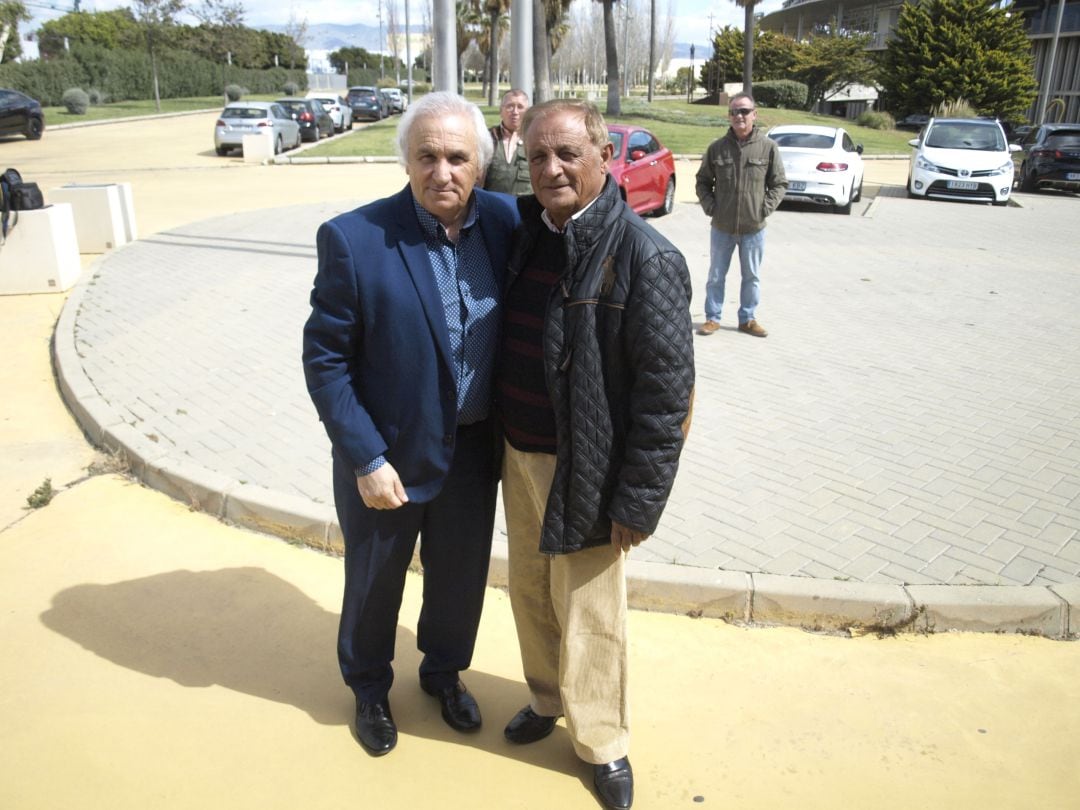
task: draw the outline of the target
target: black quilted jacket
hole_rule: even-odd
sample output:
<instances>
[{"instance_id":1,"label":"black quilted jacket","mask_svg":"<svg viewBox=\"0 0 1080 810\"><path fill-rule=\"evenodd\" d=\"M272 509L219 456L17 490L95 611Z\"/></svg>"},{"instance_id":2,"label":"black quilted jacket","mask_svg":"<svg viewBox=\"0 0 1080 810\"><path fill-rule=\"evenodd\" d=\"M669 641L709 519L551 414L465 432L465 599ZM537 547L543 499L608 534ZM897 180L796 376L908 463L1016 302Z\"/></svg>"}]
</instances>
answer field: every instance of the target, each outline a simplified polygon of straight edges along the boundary
<instances>
[{"instance_id":1,"label":"black quilted jacket","mask_svg":"<svg viewBox=\"0 0 1080 810\"><path fill-rule=\"evenodd\" d=\"M610 175L600 196L584 214L569 224L565 234L566 272L549 301L544 330L545 373L556 419L557 463L540 542L542 553L562 554L610 542L611 520L648 534L654 533L669 495L678 466L695 378L690 310L691 286L687 265L680 252L627 207ZM544 223L540 219L541 208L534 196L518 198L522 219L510 260L508 284L514 284Z\"/></svg>"}]
</instances>

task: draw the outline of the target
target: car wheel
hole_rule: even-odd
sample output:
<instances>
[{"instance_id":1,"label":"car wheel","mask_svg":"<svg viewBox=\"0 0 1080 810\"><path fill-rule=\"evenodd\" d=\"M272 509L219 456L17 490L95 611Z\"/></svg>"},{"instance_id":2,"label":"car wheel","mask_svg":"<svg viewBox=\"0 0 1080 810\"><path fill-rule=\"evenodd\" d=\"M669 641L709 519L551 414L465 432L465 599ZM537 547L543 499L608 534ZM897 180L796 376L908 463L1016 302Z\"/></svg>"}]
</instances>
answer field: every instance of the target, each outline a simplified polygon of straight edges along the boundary
<instances>
[{"instance_id":1,"label":"car wheel","mask_svg":"<svg viewBox=\"0 0 1080 810\"><path fill-rule=\"evenodd\" d=\"M1035 183L1033 173L1025 171L1025 167L1021 166L1021 175L1020 190L1024 192L1033 193L1039 191Z\"/></svg>"},{"instance_id":2,"label":"car wheel","mask_svg":"<svg viewBox=\"0 0 1080 810\"><path fill-rule=\"evenodd\" d=\"M229 152L229 147L225 146L220 146L216 146L216 154L219 156L224 156Z\"/></svg>"},{"instance_id":3,"label":"car wheel","mask_svg":"<svg viewBox=\"0 0 1080 810\"><path fill-rule=\"evenodd\" d=\"M281 154L284 150L284 146L283 137L279 134L275 141L274 154Z\"/></svg>"},{"instance_id":4,"label":"car wheel","mask_svg":"<svg viewBox=\"0 0 1080 810\"><path fill-rule=\"evenodd\" d=\"M854 202L860 202L862 198L863 181L861 177L858 187L854 190L852 200Z\"/></svg>"},{"instance_id":5,"label":"car wheel","mask_svg":"<svg viewBox=\"0 0 1080 810\"><path fill-rule=\"evenodd\" d=\"M39 140L42 136L44 127L42 119L34 117L30 117L27 122L26 137L31 140Z\"/></svg>"},{"instance_id":6,"label":"car wheel","mask_svg":"<svg viewBox=\"0 0 1080 810\"><path fill-rule=\"evenodd\" d=\"M919 197L912 190L912 179L910 175L909 175L906 186L907 196L910 199L915 199Z\"/></svg>"},{"instance_id":7,"label":"car wheel","mask_svg":"<svg viewBox=\"0 0 1080 810\"><path fill-rule=\"evenodd\" d=\"M653 213L657 216L663 216L671 213L674 207L675 185L675 179L672 175L668 180L666 187L662 205Z\"/></svg>"}]
</instances>

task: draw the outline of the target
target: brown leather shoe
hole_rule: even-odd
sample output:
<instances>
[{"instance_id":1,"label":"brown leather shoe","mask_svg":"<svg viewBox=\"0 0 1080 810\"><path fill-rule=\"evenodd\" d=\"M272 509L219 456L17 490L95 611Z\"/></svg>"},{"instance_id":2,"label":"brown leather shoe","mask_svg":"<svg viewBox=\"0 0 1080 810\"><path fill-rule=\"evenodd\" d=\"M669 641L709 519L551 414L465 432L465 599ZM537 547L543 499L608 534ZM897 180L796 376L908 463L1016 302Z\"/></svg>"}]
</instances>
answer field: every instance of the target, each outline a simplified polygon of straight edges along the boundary
<instances>
[{"instance_id":1,"label":"brown leather shoe","mask_svg":"<svg viewBox=\"0 0 1080 810\"><path fill-rule=\"evenodd\" d=\"M720 324L716 321L707 320L698 331L698 334L705 336L714 334L716 332L720 329Z\"/></svg>"},{"instance_id":2,"label":"brown leather shoe","mask_svg":"<svg viewBox=\"0 0 1080 810\"><path fill-rule=\"evenodd\" d=\"M738 328L740 332L744 332L753 336L762 338L767 337L768 333L757 321L753 319L745 323L741 323Z\"/></svg>"}]
</instances>

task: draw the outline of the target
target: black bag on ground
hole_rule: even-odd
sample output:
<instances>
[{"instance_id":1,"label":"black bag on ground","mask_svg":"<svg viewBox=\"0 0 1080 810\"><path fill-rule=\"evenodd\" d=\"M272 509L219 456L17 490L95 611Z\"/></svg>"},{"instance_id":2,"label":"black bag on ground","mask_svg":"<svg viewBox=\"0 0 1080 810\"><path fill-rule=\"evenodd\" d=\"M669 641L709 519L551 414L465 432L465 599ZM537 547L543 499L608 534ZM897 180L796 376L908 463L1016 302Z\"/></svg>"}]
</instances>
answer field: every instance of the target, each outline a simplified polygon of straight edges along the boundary
<instances>
[{"instance_id":1,"label":"black bag on ground","mask_svg":"<svg viewBox=\"0 0 1080 810\"><path fill-rule=\"evenodd\" d=\"M0 238L6 239L7 234L17 225L18 211L33 210L44 208L44 201L42 193L36 183L23 181L20 173L16 169L10 168L0 174L0 197L2 197L2 207L0 207Z\"/></svg>"}]
</instances>

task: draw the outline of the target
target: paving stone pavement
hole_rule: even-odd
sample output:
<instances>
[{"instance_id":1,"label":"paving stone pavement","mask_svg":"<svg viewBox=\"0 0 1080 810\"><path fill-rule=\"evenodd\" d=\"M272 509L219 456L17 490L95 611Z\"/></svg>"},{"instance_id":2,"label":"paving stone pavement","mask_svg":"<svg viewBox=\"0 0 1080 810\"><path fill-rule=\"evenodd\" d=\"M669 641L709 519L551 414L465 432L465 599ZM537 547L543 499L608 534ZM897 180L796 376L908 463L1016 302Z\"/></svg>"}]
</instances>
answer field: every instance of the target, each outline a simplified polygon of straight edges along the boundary
<instances>
[{"instance_id":1,"label":"paving stone pavement","mask_svg":"<svg viewBox=\"0 0 1080 810\"><path fill-rule=\"evenodd\" d=\"M729 273L724 329L709 337L695 337L698 380L693 428L667 511L656 535L632 553L636 560L710 572L794 576L838 583L1054 586L1080 578L1080 322L1080 271L1077 267L1076 198L1025 194L1010 208L905 199L900 188L884 187L847 217L805 207L784 207L769 221L759 318L771 333L764 341L735 332L738 266ZM61 369L68 400L85 401L93 424L121 423L151 451L248 487L265 488L266 503L330 503L329 446L305 392L300 361L301 337L315 265L314 230L341 207L320 204L242 213L161 232L106 255L73 295L59 329L70 329L79 368ZM693 317L701 323L708 258L708 222L694 206L680 204L670 217L649 220L685 252L694 279Z\"/></svg>"}]
</instances>

